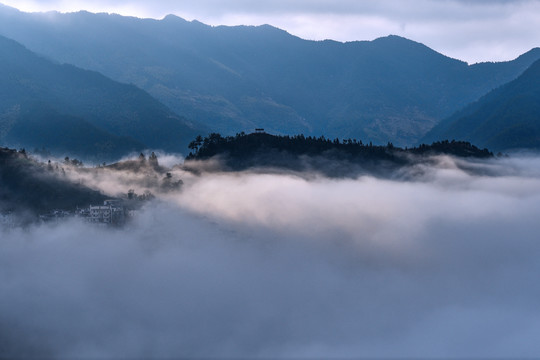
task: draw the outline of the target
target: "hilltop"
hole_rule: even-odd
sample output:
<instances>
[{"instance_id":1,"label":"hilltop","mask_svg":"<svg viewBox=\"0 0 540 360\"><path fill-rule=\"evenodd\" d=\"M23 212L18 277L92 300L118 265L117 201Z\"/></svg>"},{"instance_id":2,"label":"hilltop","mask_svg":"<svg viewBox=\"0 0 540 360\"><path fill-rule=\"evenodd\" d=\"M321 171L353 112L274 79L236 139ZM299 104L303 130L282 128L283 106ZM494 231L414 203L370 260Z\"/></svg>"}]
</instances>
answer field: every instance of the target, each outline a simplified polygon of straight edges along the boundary
<instances>
[{"instance_id":1,"label":"hilltop","mask_svg":"<svg viewBox=\"0 0 540 360\"><path fill-rule=\"evenodd\" d=\"M101 204L108 197L80 183L74 183L67 178L61 164L41 163L33 159L23 150L18 151L13 149L0 147L0 211L19 211L30 212L35 214L53 209L74 209L78 206L87 206L93 204Z\"/></svg>"},{"instance_id":2,"label":"hilltop","mask_svg":"<svg viewBox=\"0 0 540 360\"><path fill-rule=\"evenodd\" d=\"M198 137L189 145L193 152L189 154L184 165L185 169L198 169L198 161L216 159L223 166L216 168L221 171L236 171L267 168L284 169L301 172L306 171L320 172L330 177L355 176L362 172L378 175L391 175L395 170L429 160L431 156L446 155L466 158L487 159L494 156L488 149L480 149L468 142L444 141L412 148L399 148L390 143L384 146L363 143L355 139L328 139L324 137L316 138L302 135L290 136L273 135L265 133L240 134L225 137L215 133L204 138Z\"/></svg>"}]
</instances>

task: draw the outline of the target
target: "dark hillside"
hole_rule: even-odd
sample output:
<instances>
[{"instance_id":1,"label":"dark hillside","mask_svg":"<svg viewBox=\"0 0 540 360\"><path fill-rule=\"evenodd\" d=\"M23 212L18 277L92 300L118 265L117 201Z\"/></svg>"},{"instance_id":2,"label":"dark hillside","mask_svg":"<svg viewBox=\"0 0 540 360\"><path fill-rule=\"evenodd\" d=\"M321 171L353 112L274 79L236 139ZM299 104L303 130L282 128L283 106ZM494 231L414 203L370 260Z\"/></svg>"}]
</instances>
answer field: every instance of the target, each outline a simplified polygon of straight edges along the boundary
<instances>
[{"instance_id":1,"label":"dark hillside","mask_svg":"<svg viewBox=\"0 0 540 360\"><path fill-rule=\"evenodd\" d=\"M219 134L214 133L205 138L198 137L189 146L194 150L186 159L185 168L196 168L196 161L216 158L221 161L225 169L237 171L253 168L278 168L299 171L313 170L322 172L329 176L353 176L357 174L359 169L364 172L381 175L404 166L412 165L434 155L450 155L459 157L484 158L489 158L494 155L486 149L479 149L475 146L466 142L452 142L446 141L405 149L394 146L390 143L384 146L363 143L354 139L333 140L322 137L316 138L302 135L292 136L277 136L264 133L255 133L247 135L242 133L235 136L224 137Z\"/></svg>"},{"instance_id":2,"label":"dark hillside","mask_svg":"<svg viewBox=\"0 0 540 360\"><path fill-rule=\"evenodd\" d=\"M72 183L62 176L62 169L51 165L38 163L27 156L25 152L18 151L6 148L0 148L0 211L29 211L35 214L53 209L68 209L102 203L107 197L80 184Z\"/></svg>"},{"instance_id":3,"label":"dark hillside","mask_svg":"<svg viewBox=\"0 0 540 360\"><path fill-rule=\"evenodd\" d=\"M498 150L504 150L520 148L540 148L540 61L537 61L519 77L515 80L491 92L479 100L444 121L427 134L424 140L431 141L446 138L461 139L474 142Z\"/></svg>"},{"instance_id":4,"label":"dark hillside","mask_svg":"<svg viewBox=\"0 0 540 360\"><path fill-rule=\"evenodd\" d=\"M194 129L186 120L176 115L166 107L143 91L132 85L126 85L113 81L98 73L81 69L68 65L58 65L36 55L14 41L0 37L0 141L14 146L37 147L45 147L57 152L68 150L74 155L110 159L129 152L146 148L160 148L171 151L183 151L189 139L193 137Z\"/></svg>"}]
</instances>

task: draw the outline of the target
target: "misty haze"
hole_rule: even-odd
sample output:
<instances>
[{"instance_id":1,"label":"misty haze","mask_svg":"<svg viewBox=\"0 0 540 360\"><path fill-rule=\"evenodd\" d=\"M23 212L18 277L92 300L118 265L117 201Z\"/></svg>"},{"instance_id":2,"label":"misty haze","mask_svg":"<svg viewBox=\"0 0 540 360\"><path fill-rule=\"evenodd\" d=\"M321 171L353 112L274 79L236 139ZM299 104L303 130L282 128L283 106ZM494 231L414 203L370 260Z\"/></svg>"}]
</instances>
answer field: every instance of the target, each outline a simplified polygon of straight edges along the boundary
<instances>
[{"instance_id":1,"label":"misty haze","mask_svg":"<svg viewBox=\"0 0 540 360\"><path fill-rule=\"evenodd\" d=\"M181 5L159 0L152 10L138 0L102 1L91 5L98 12L24 12L0 3L0 359L13 359L428 358L539 358L540 314L538 310L540 262L540 48L535 34L520 37L520 47L509 48L518 16L526 27L536 23L537 1L509 2L424 1L384 2L321 1L316 10L310 2L245 4L231 2L226 10L222 4ZM502 39L486 53L513 54L507 61L469 64L434 50L420 42L430 40L428 23L435 34L454 26L460 30L441 38L440 47L477 58L471 44L496 44L478 29L485 25ZM306 40L286 32L293 29L305 34L333 34L340 21L349 35L352 20L369 19L374 31L386 31L374 40L345 42ZM281 19L285 31L272 26L213 26L180 18L181 11L215 20ZM36 11L53 7L61 11L73 9L58 1L21 2L21 9ZM158 19L148 18L164 10L177 12ZM472 37L456 51L467 29ZM441 19L440 10L449 11L447 20Z\"/></svg>"}]
</instances>

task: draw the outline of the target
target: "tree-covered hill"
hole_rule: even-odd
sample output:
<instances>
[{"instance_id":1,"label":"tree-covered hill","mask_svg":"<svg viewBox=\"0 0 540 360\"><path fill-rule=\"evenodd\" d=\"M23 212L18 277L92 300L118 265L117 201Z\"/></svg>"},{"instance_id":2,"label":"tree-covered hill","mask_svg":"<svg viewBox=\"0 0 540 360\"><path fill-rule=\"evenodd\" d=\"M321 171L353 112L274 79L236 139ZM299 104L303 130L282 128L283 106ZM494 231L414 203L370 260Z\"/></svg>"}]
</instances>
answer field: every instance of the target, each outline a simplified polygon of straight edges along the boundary
<instances>
[{"instance_id":1,"label":"tree-covered hill","mask_svg":"<svg viewBox=\"0 0 540 360\"><path fill-rule=\"evenodd\" d=\"M223 169L236 170L270 167L288 169L296 171L311 170L319 171L331 176L337 176L348 175L346 165L352 165L351 173L355 174L359 167L372 173L378 173L423 161L427 156L438 155L450 155L460 157L484 159L494 156L488 149L480 149L468 142L444 141L434 143L430 145L423 144L413 148L405 148L396 147L390 143L384 146L363 143L354 139L334 140L323 137L314 137L301 135L291 136L281 136L264 133L256 133L248 134L240 133L235 136L224 136L214 133L205 138L198 136L190 145L192 151L186 159L185 168L196 168L197 160L219 159L223 165Z\"/></svg>"},{"instance_id":2,"label":"tree-covered hill","mask_svg":"<svg viewBox=\"0 0 540 360\"><path fill-rule=\"evenodd\" d=\"M195 133L193 125L135 86L122 84L109 79L99 73L80 69L70 65L59 65L33 53L14 41L0 36L0 141L11 146L33 148L45 147L54 152L66 152L79 156L92 157L98 160L107 160L123 155L128 152L149 148L160 148L171 151L182 151Z\"/></svg>"},{"instance_id":3,"label":"tree-covered hill","mask_svg":"<svg viewBox=\"0 0 540 360\"><path fill-rule=\"evenodd\" d=\"M426 135L423 141L432 141L445 138L460 139L473 142L497 150L503 150L523 148L531 148L540 149L540 61L536 61L531 67L515 80L491 92L476 102L468 106L442 122Z\"/></svg>"},{"instance_id":4,"label":"tree-covered hill","mask_svg":"<svg viewBox=\"0 0 540 360\"><path fill-rule=\"evenodd\" d=\"M382 145L389 141L401 146L413 144L439 121L498 86L514 79L540 56L540 49L534 49L513 61L470 65L445 56L419 43L396 36L391 36L374 40L343 43L332 41L306 41L271 26L211 27L196 21L189 22L175 16L167 16L163 20L141 19L109 14L94 14L86 12L34 14L24 13L8 7L0 7L0 33L21 42L32 50L53 59L102 73L118 81L134 84L146 90L177 113L202 122L212 130L227 134L262 127L273 133L288 134L302 133L317 136L365 138Z\"/></svg>"},{"instance_id":5,"label":"tree-covered hill","mask_svg":"<svg viewBox=\"0 0 540 360\"><path fill-rule=\"evenodd\" d=\"M26 152L0 147L0 211L14 211L29 212L35 214L53 209L72 209L93 204L100 204L108 197L81 184L72 182L62 175L62 168L51 164L40 163L27 156Z\"/></svg>"}]
</instances>

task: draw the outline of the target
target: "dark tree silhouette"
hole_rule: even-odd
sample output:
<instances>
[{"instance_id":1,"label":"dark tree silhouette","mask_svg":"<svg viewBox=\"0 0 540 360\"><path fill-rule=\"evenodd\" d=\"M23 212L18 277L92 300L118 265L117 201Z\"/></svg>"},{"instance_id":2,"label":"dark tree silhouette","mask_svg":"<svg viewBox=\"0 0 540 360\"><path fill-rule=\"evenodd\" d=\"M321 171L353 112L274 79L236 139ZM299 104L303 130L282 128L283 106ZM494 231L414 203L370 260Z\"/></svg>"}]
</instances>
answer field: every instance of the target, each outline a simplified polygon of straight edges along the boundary
<instances>
[{"instance_id":1,"label":"dark tree silhouette","mask_svg":"<svg viewBox=\"0 0 540 360\"><path fill-rule=\"evenodd\" d=\"M464 157L488 158L494 156L488 149L480 149L470 143L461 141L446 141L436 142L430 145L423 144L417 147L404 149L395 146L390 142L385 145L373 145L371 141L367 146L357 139L331 140L321 136L317 138L301 134L293 136L279 136L257 132L247 135L241 132L235 136L223 136L214 132L200 141L200 139L193 142L195 152L189 154L185 161L208 159L215 156L220 156L224 160L227 167L236 170L260 166L267 166L282 167L300 170L302 165L300 158L304 156L321 159L346 161L351 163L374 168L384 163L387 166L403 166L415 161L412 157L442 154Z\"/></svg>"}]
</instances>

